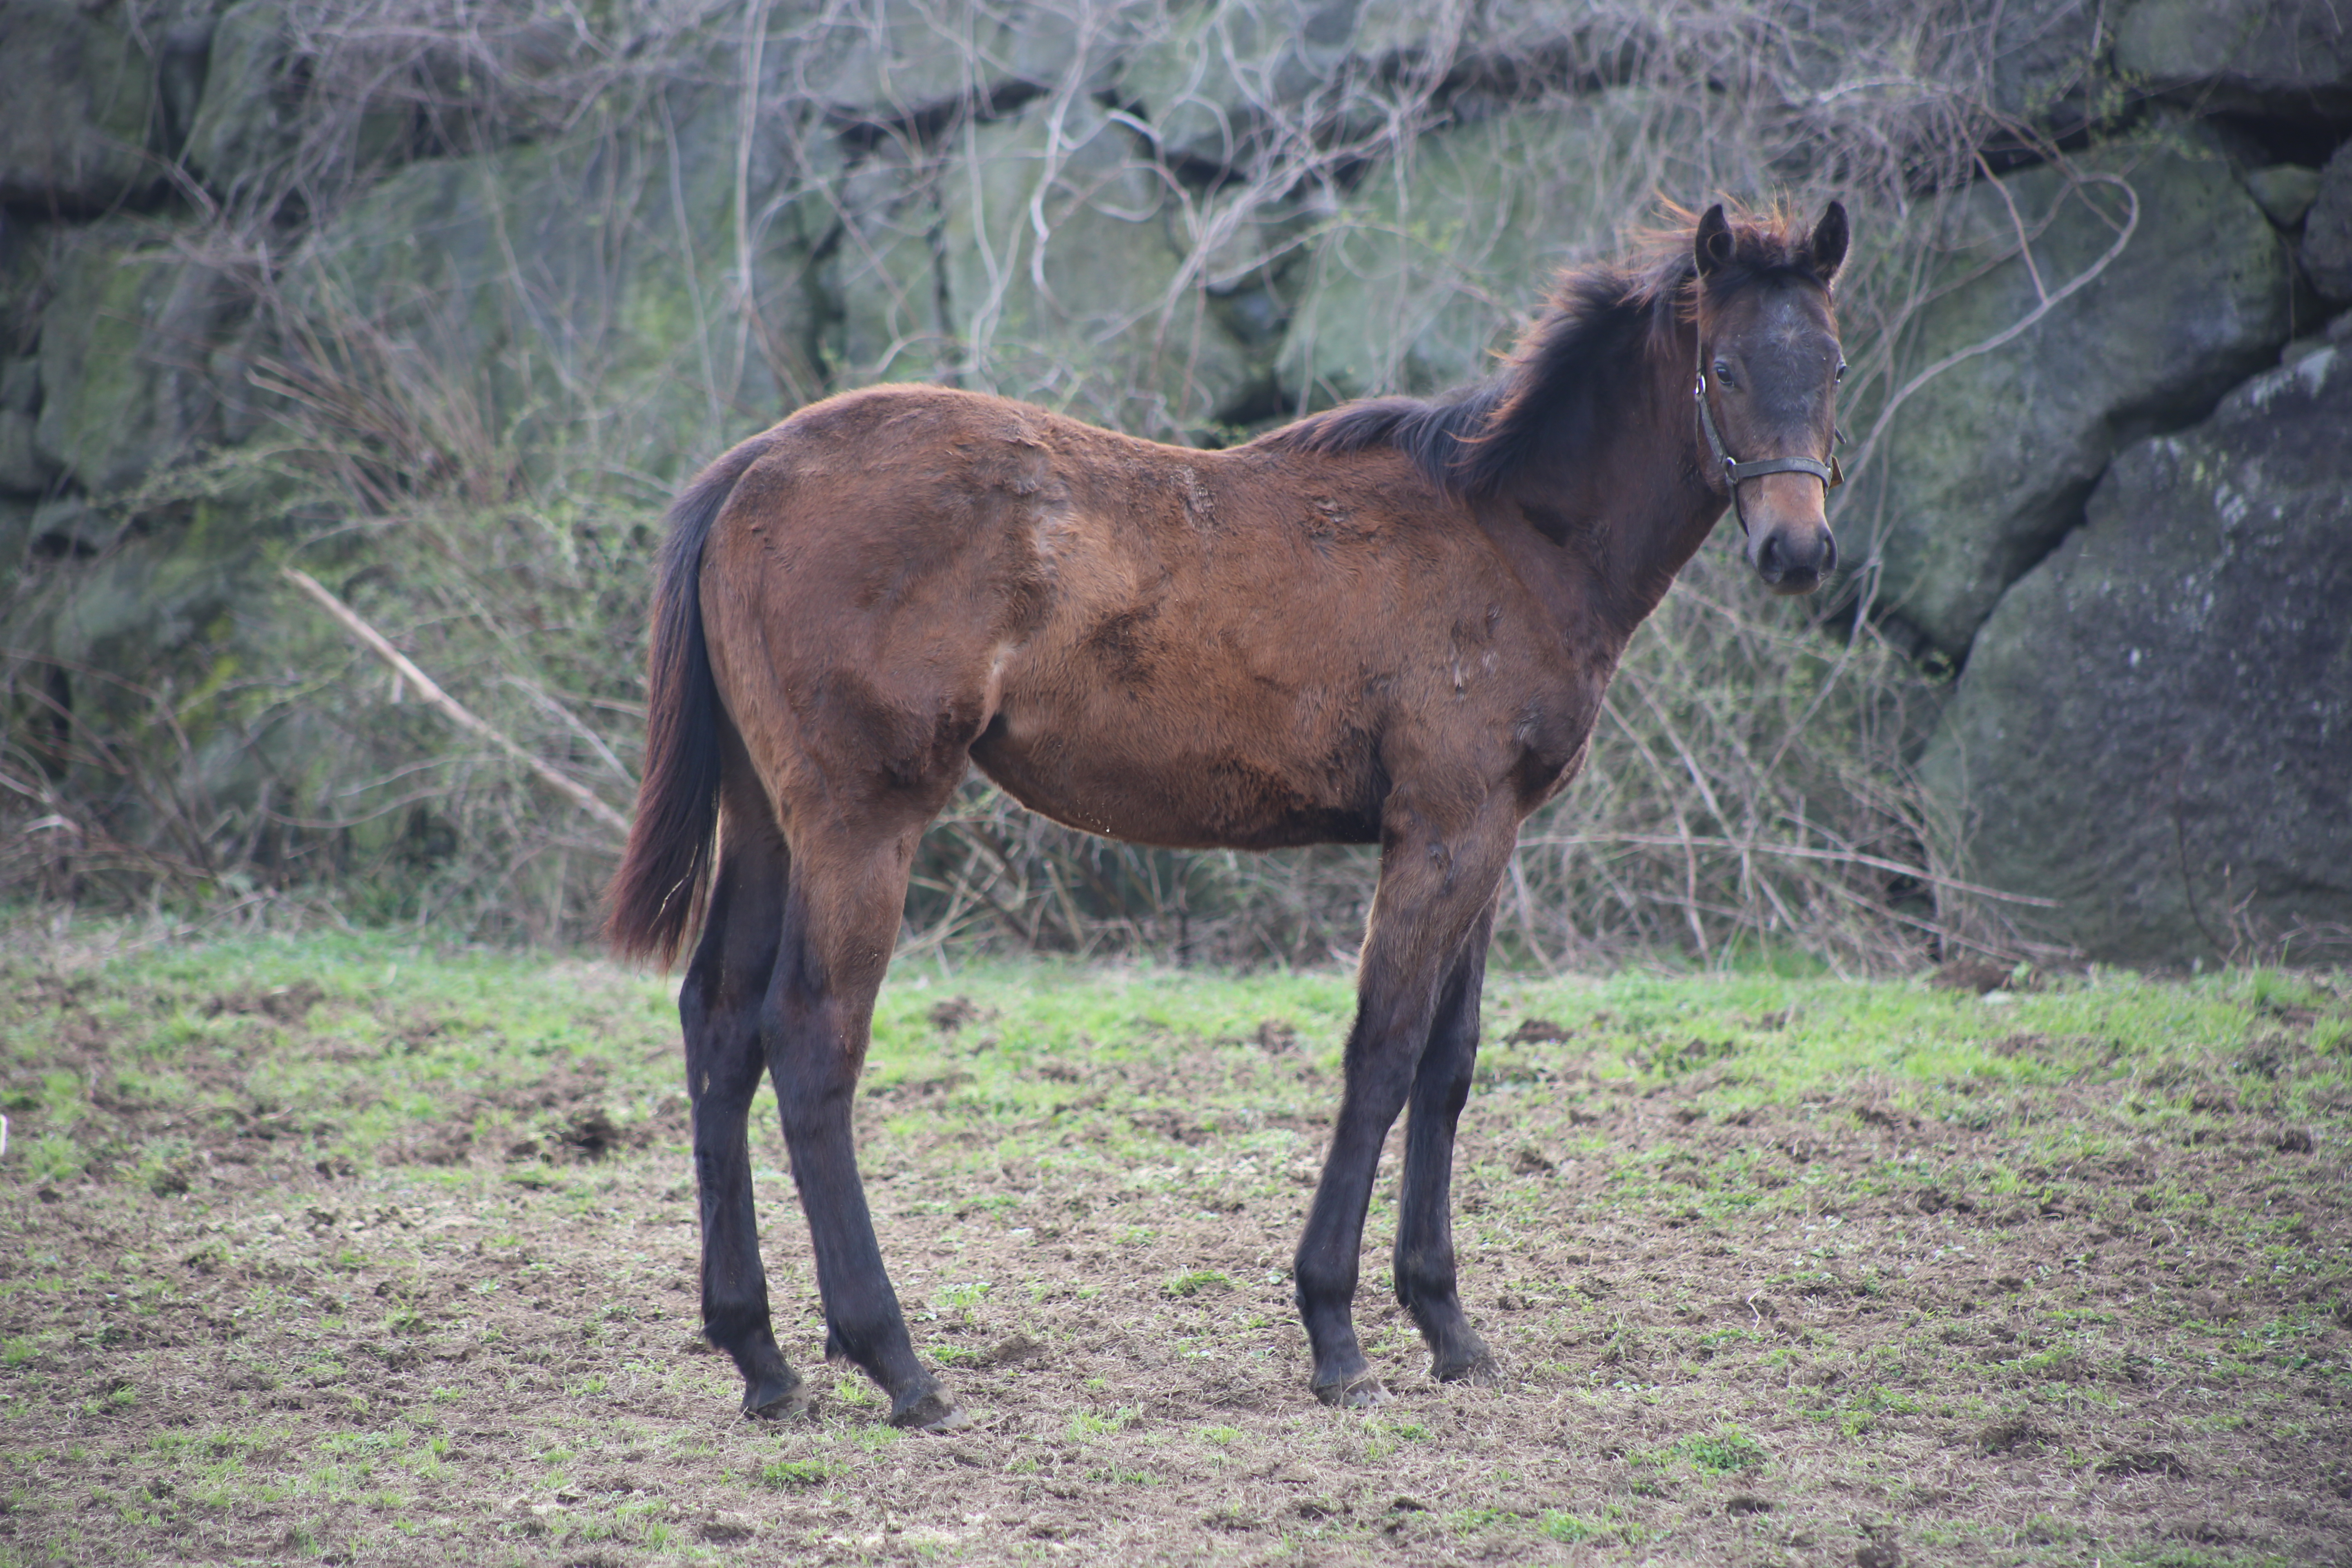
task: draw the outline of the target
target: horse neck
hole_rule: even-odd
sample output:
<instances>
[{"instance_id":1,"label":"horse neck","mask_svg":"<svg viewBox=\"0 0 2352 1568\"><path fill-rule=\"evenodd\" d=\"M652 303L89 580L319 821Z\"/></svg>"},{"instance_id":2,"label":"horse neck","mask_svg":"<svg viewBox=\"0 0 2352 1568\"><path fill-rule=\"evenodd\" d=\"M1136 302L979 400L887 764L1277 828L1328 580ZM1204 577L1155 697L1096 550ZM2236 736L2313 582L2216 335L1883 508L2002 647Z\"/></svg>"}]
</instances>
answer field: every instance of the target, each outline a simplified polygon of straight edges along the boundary
<instances>
[{"instance_id":1,"label":"horse neck","mask_svg":"<svg viewBox=\"0 0 2352 1568\"><path fill-rule=\"evenodd\" d=\"M1725 510L1726 501L1703 479L1691 388L1696 341L1694 327L1678 321L1672 330L1646 334L1576 384L1556 407L1531 458L1497 492L1503 524L1524 530L1533 547L1521 552L1550 584L1559 609L1581 629L1604 629L1617 649L1660 601ZM1541 530L1559 533L1556 545Z\"/></svg>"}]
</instances>

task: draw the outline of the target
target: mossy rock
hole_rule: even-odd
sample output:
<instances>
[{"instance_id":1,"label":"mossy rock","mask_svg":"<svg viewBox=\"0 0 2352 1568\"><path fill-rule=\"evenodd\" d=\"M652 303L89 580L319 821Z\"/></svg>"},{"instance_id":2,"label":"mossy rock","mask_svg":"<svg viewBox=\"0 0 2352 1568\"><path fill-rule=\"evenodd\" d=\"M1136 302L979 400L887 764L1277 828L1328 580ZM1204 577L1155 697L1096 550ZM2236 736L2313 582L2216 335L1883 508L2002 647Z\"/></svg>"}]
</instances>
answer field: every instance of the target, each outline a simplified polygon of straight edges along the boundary
<instances>
[{"instance_id":1,"label":"mossy rock","mask_svg":"<svg viewBox=\"0 0 2352 1568\"><path fill-rule=\"evenodd\" d=\"M2143 441L2117 457L2089 501L2086 523L2007 593L1986 624L1923 763L1923 777L1953 811L1969 813L1969 872L1993 887L2061 900L2056 911L2022 910L2027 926L2108 961L2179 963L2242 956L2303 931L2291 955L2316 963L2352 928L2352 816L2344 811L2345 780L2352 775L2352 317L2330 344L2233 390L2209 421L2183 433Z\"/></svg>"},{"instance_id":2,"label":"mossy rock","mask_svg":"<svg viewBox=\"0 0 2352 1568\"><path fill-rule=\"evenodd\" d=\"M835 122L900 126L935 120L950 106L1007 107L1052 88L1090 96L1110 87L1119 51L1135 41L1151 15L1144 6L1095 7L1081 18L1066 7L1021 1L992 5L942 5L931 0L874 0L856 6L778 6L772 11L764 52L779 86L823 105Z\"/></svg>"},{"instance_id":3,"label":"mossy rock","mask_svg":"<svg viewBox=\"0 0 2352 1568\"><path fill-rule=\"evenodd\" d=\"M1897 410L1871 473L1844 503L1843 516L1875 518L1875 534L1847 525L1849 542L1874 552L1882 570L1878 601L1931 647L1959 660L2000 595L2079 520L2082 501L2113 454L2140 436L2197 418L2226 388L2271 359L2291 333L2294 278L2282 239L2215 146L2190 127L2111 144L2074 161L2079 170L2126 179L2139 199L2137 228L2107 269L2013 339L1945 369ZM1925 305L1906 344L1905 367L1924 367L2002 334L2096 261L2116 238L2126 201L2113 185L2074 184L2048 166L1980 186L1962 203L1949 256L1929 285L1950 289ZM2040 281L2015 251L2017 232L2005 195L2030 233ZM1868 405L1848 413L1849 427L1867 429L1874 416Z\"/></svg>"},{"instance_id":4,"label":"mossy rock","mask_svg":"<svg viewBox=\"0 0 2352 1568\"><path fill-rule=\"evenodd\" d=\"M1193 163L1219 169L1245 169L1257 163L1269 121L1295 117L1302 103L1330 89L1356 61L1363 0L1279 0L1265 5L1205 5L1176 13L1166 29L1130 50L1119 63L1118 89L1121 100L1138 105L1171 163Z\"/></svg>"},{"instance_id":5,"label":"mossy rock","mask_svg":"<svg viewBox=\"0 0 2352 1568\"><path fill-rule=\"evenodd\" d=\"M2352 142L2338 149L2318 174L2305 215L2298 256L2306 276L2319 294L2335 304L2352 304Z\"/></svg>"},{"instance_id":6,"label":"mossy rock","mask_svg":"<svg viewBox=\"0 0 2352 1568\"><path fill-rule=\"evenodd\" d=\"M2114 69L2111 57L2114 36L2112 8L2097 0L2019 0L2000 9L1991 41L1991 102L1996 110L2065 135L2120 117L2128 105L2127 89Z\"/></svg>"},{"instance_id":7,"label":"mossy rock","mask_svg":"<svg viewBox=\"0 0 2352 1568\"><path fill-rule=\"evenodd\" d=\"M1008 120L973 129L963 155L910 188L878 172L854 176L841 187L849 240L838 246L831 287L839 301L844 380L901 379L956 371L968 384L1049 405L1131 432L1178 440L1208 425L1263 368L1184 281L1185 216L1128 131L1087 100L1042 101Z\"/></svg>"},{"instance_id":8,"label":"mossy rock","mask_svg":"<svg viewBox=\"0 0 2352 1568\"><path fill-rule=\"evenodd\" d=\"M11 0L0 8L0 61L5 61L5 89L0 89L0 204L53 212L102 212L156 185L161 169L147 154L151 139L159 134L155 63L131 29L124 7L96 8L64 0Z\"/></svg>"},{"instance_id":9,"label":"mossy rock","mask_svg":"<svg viewBox=\"0 0 2352 1568\"><path fill-rule=\"evenodd\" d=\"M59 247L53 277L54 294L41 318L37 461L53 465L94 496L130 490L218 434L223 398L210 355L237 308L237 290L224 271L182 255L166 227L123 219L72 233Z\"/></svg>"},{"instance_id":10,"label":"mossy rock","mask_svg":"<svg viewBox=\"0 0 2352 1568\"><path fill-rule=\"evenodd\" d=\"M580 146L519 146L473 157L425 160L394 174L320 227L287 271L286 295L311 337L310 367L329 383L346 375L366 386L373 415L394 427L360 432L462 461L555 447L588 422L600 446L598 461L640 465L663 475L784 414L818 390L804 346L814 341L803 208L771 183L751 187L751 211L772 215L752 254L757 325L736 314L732 116L730 101L714 93L677 116L677 159L651 128Z\"/></svg>"},{"instance_id":11,"label":"mossy rock","mask_svg":"<svg viewBox=\"0 0 2352 1568\"><path fill-rule=\"evenodd\" d=\"M1674 137L1683 121L1672 105L1644 91L1627 89L1583 100L1556 114L1500 117L1423 136L1407 160L1372 174L1318 234L1276 372L1286 395L1311 407L1389 391L1427 393L1487 374L1523 318L1539 305L1559 270L1618 250L1617 225L1642 211L1653 194L1642 186L1646 163L1630 153L1643 142Z\"/></svg>"},{"instance_id":12,"label":"mossy rock","mask_svg":"<svg viewBox=\"0 0 2352 1568\"><path fill-rule=\"evenodd\" d=\"M2118 68L2141 82L2195 101L2203 109L2228 108L2303 120L2352 114L2352 17L2327 0L2139 0L2121 12L2116 26L2115 60Z\"/></svg>"},{"instance_id":13,"label":"mossy rock","mask_svg":"<svg viewBox=\"0 0 2352 1568\"><path fill-rule=\"evenodd\" d=\"M193 172L217 194L233 199L270 180L281 178L300 141L302 103L286 0L239 0L224 10L210 42L208 72L183 156Z\"/></svg>"}]
</instances>

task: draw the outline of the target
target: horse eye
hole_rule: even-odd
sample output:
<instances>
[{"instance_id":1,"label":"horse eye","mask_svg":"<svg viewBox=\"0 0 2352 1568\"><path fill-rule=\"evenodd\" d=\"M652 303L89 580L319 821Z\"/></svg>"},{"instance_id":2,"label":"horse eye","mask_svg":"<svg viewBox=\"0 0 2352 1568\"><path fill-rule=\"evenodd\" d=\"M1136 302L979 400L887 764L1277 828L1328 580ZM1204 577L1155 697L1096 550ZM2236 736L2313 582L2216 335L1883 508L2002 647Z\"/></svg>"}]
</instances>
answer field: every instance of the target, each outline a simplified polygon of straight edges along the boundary
<instances>
[{"instance_id":1,"label":"horse eye","mask_svg":"<svg viewBox=\"0 0 2352 1568\"><path fill-rule=\"evenodd\" d=\"M1731 371L1724 361L1718 359L1714 362L1714 373L1717 379L1727 384L1731 384Z\"/></svg>"},{"instance_id":2,"label":"horse eye","mask_svg":"<svg viewBox=\"0 0 2352 1568\"><path fill-rule=\"evenodd\" d=\"M1846 363L1842 359L1836 367L1833 381L1841 384L1848 367Z\"/></svg>"}]
</instances>

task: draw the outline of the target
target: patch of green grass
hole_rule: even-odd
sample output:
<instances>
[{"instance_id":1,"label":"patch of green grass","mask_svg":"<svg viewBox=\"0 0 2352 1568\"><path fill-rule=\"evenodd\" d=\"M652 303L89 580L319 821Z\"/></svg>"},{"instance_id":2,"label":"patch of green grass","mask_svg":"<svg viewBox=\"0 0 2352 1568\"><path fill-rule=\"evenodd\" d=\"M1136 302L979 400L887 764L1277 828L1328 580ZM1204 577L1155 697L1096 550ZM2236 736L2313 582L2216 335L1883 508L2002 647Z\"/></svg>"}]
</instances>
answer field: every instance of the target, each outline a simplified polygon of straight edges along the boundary
<instances>
[{"instance_id":1,"label":"patch of green grass","mask_svg":"<svg viewBox=\"0 0 2352 1568\"><path fill-rule=\"evenodd\" d=\"M814 1488L821 1485L838 1472L832 1463L821 1458L774 1460L761 1467L756 1477L761 1484L772 1489L795 1489Z\"/></svg>"},{"instance_id":2,"label":"patch of green grass","mask_svg":"<svg viewBox=\"0 0 2352 1568\"><path fill-rule=\"evenodd\" d=\"M1084 1443L1125 1430L1134 1423L1140 1413L1136 1407L1124 1406L1105 1415L1085 1412L1074 1412L1068 1418L1065 1433L1071 1442Z\"/></svg>"},{"instance_id":3,"label":"patch of green grass","mask_svg":"<svg viewBox=\"0 0 2352 1568\"><path fill-rule=\"evenodd\" d=\"M1711 1434L1683 1438L1675 1447L1675 1451L1700 1470L1725 1474L1762 1469L1769 1458L1761 1442L1736 1426L1725 1425Z\"/></svg>"},{"instance_id":4,"label":"patch of green grass","mask_svg":"<svg viewBox=\"0 0 2352 1568\"><path fill-rule=\"evenodd\" d=\"M944 1288L932 1298L937 1306L950 1310L968 1308L978 1305L993 1289L992 1281L983 1280L962 1281Z\"/></svg>"},{"instance_id":5,"label":"patch of green grass","mask_svg":"<svg viewBox=\"0 0 2352 1568\"><path fill-rule=\"evenodd\" d=\"M1574 1544L1593 1539L1604 1533L1604 1528L1573 1514L1555 1510L1547 1510L1539 1516L1538 1528L1544 1535L1554 1541L1569 1544Z\"/></svg>"}]
</instances>

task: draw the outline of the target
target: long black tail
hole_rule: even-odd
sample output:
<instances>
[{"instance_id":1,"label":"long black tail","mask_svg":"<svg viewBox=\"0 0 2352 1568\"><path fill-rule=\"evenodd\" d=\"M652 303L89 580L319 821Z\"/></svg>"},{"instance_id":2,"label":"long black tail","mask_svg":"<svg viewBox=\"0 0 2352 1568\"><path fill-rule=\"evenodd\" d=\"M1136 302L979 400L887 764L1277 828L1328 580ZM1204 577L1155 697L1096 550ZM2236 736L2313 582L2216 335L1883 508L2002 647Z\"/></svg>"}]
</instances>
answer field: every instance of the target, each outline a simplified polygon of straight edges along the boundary
<instances>
[{"instance_id":1,"label":"long black tail","mask_svg":"<svg viewBox=\"0 0 2352 1568\"><path fill-rule=\"evenodd\" d=\"M648 721L644 772L625 854L607 894L606 938L621 955L673 963L694 923L713 864L721 780L720 710L710 668L699 601L699 570L707 536L742 474L771 446L772 435L762 434L739 445L703 470L674 503L659 566L648 672Z\"/></svg>"}]
</instances>

